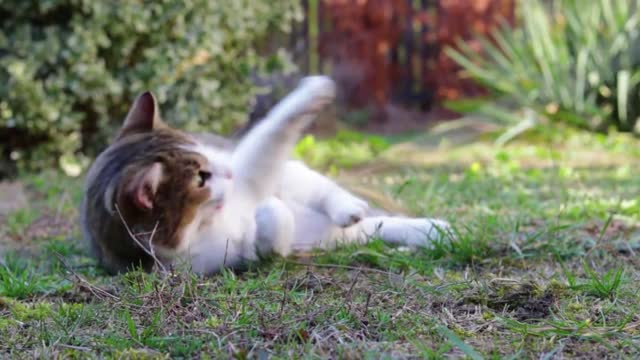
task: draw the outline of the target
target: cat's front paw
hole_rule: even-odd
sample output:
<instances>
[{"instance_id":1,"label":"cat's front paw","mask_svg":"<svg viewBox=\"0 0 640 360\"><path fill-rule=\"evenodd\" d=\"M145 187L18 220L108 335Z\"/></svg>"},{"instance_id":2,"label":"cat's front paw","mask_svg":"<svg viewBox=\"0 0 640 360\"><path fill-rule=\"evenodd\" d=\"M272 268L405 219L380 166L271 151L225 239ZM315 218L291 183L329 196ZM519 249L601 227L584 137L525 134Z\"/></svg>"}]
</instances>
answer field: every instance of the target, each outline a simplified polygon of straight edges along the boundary
<instances>
[{"instance_id":1,"label":"cat's front paw","mask_svg":"<svg viewBox=\"0 0 640 360\"><path fill-rule=\"evenodd\" d=\"M278 122L283 121L294 129L300 130L309 124L321 110L334 100L336 93L335 83L329 77L323 76L310 76L302 79L297 88L275 107L270 114L272 119L277 119Z\"/></svg>"},{"instance_id":2,"label":"cat's front paw","mask_svg":"<svg viewBox=\"0 0 640 360\"><path fill-rule=\"evenodd\" d=\"M310 76L302 79L296 91L297 93L299 92L304 101L300 103L301 106L300 111L316 113L333 101L336 95L336 87L334 82L328 76Z\"/></svg>"},{"instance_id":3,"label":"cat's front paw","mask_svg":"<svg viewBox=\"0 0 640 360\"><path fill-rule=\"evenodd\" d=\"M361 221L366 215L369 208L367 202L346 193L344 194L337 194L330 196L327 202L327 212L333 223L341 227L349 227Z\"/></svg>"}]
</instances>

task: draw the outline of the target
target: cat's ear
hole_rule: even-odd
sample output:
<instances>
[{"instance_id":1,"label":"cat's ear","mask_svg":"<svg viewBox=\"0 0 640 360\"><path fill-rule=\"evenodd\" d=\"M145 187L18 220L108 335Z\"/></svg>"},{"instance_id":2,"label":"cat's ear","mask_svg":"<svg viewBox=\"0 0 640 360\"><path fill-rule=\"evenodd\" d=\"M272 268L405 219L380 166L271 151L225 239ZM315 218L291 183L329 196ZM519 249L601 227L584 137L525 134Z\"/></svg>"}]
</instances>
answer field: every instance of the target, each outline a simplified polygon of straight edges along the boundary
<instances>
[{"instance_id":1,"label":"cat's ear","mask_svg":"<svg viewBox=\"0 0 640 360\"><path fill-rule=\"evenodd\" d=\"M134 133L142 133L151 131L159 127L164 126L160 118L159 110L156 98L150 91L146 91L137 97L130 109L126 117L123 125L117 137L118 139Z\"/></svg>"},{"instance_id":2,"label":"cat's ear","mask_svg":"<svg viewBox=\"0 0 640 360\"><path fill-rule=\"evenodd\" d=\"M146 211L153 209L155 196L159 185L163 175L163 165L157 162L152 165L141 170L134 177L131 182L127 187L129 196L136 208Z\"/></svg>"}]
</instances>

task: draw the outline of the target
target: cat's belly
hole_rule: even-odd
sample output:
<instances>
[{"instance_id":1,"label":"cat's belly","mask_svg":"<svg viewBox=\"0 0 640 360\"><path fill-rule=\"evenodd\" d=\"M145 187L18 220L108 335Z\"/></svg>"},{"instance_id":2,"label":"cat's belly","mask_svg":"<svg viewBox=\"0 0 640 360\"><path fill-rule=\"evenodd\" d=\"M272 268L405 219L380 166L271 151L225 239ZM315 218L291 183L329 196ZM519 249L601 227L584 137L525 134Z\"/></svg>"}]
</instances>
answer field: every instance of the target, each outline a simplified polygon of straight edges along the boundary
<instances>
[{"instance_id":1,"label":"cat's belly","mask_svg":"<svg viewBox=\"0 0 640 360\"><path fill-rule=\"evenodd\" d=\"M232 267L244 262L257 260L255 244L256 223L252 212L248 213L229 213L224 214L214 222L200 228L191 240L188 251L188 259L193 270L199 273L214 273L223 267Z\"/></svg>"}]
</instances>

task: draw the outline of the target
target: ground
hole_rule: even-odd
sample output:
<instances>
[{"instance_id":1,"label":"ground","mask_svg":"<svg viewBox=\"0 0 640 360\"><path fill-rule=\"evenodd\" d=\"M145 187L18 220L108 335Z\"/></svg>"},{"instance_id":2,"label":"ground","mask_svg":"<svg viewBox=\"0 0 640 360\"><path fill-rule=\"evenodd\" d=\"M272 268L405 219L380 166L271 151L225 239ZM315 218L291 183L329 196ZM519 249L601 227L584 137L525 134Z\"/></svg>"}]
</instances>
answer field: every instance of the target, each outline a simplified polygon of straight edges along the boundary
<instances>
[{"instance_id":1,"label":"ground","mask_svg":"<svg viewBox=\"0 0 640 360\"><path fill-rule=\"evenodd\" d=\"M392 204L414 214L445 218L452 222L457 232L455 241L435 244L433 248L414 251L392 248L376 240L367 246L345 248L333 253L316 253L289 259L272 259L244 272L226 272L205 278L178 272L166 275L133 272L119 276L107 276L89 256L76 227L77 208L81 195L81 179L67 178L55 172L22 176L17 184L0 186L4 194L0 215L0 245L4 255L0 270L0 353L17 358L58 357L164 358L199 357L418 358L637 358L640 354L640 287L640 196L640 142L622 135L604 137L559 129L549 133L535 133L502 147L492 145L493 136L461 136L451 129L444 133L392 139L395 143L374 160L338 172L343 182L357 189L387 194Z\"/></svg>"}]
</instances>

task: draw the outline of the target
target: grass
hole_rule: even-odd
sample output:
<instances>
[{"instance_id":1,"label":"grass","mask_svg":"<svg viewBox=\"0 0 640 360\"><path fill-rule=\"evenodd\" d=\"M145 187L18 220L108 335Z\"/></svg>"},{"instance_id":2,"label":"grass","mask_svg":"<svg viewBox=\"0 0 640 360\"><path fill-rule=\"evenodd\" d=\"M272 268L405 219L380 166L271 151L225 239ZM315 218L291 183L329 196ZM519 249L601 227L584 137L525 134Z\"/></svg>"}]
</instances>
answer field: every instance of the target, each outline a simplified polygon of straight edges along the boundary
<instances>
[{"instance_id":1,"label":"grass","mask_svg":"<svg viewBox=\"0 0 640 360\"><path fill-rule=\"evenodd\" d=\"M413 252L375 241L365 246L348 246L331 253L318 252L295 258L270 260L239 273L228 271L206 278L176 271L165 276L135 272L113 277L105 274L90 257L75 225L81 182L52 172L24 177L31 205L1 218L0 243L5 248L0 270L0 353L12 358L54 357L157 358L224 357L323 358L424 358L465 357L470 359L525 358L637 358L640 354L640 295L636 283L640 275L640 180L635 169L640 168L640 146L636 140L622 136L605 137L561 130L554 134L534 134L500 149L483 140L455 146L441 138L434 144L424 137L390 147L374 164L359 166L343 173L343 180L381 191L396 199L412 213L447 218L455 226L456 240Z\"/></svg>"}]
</instances>

